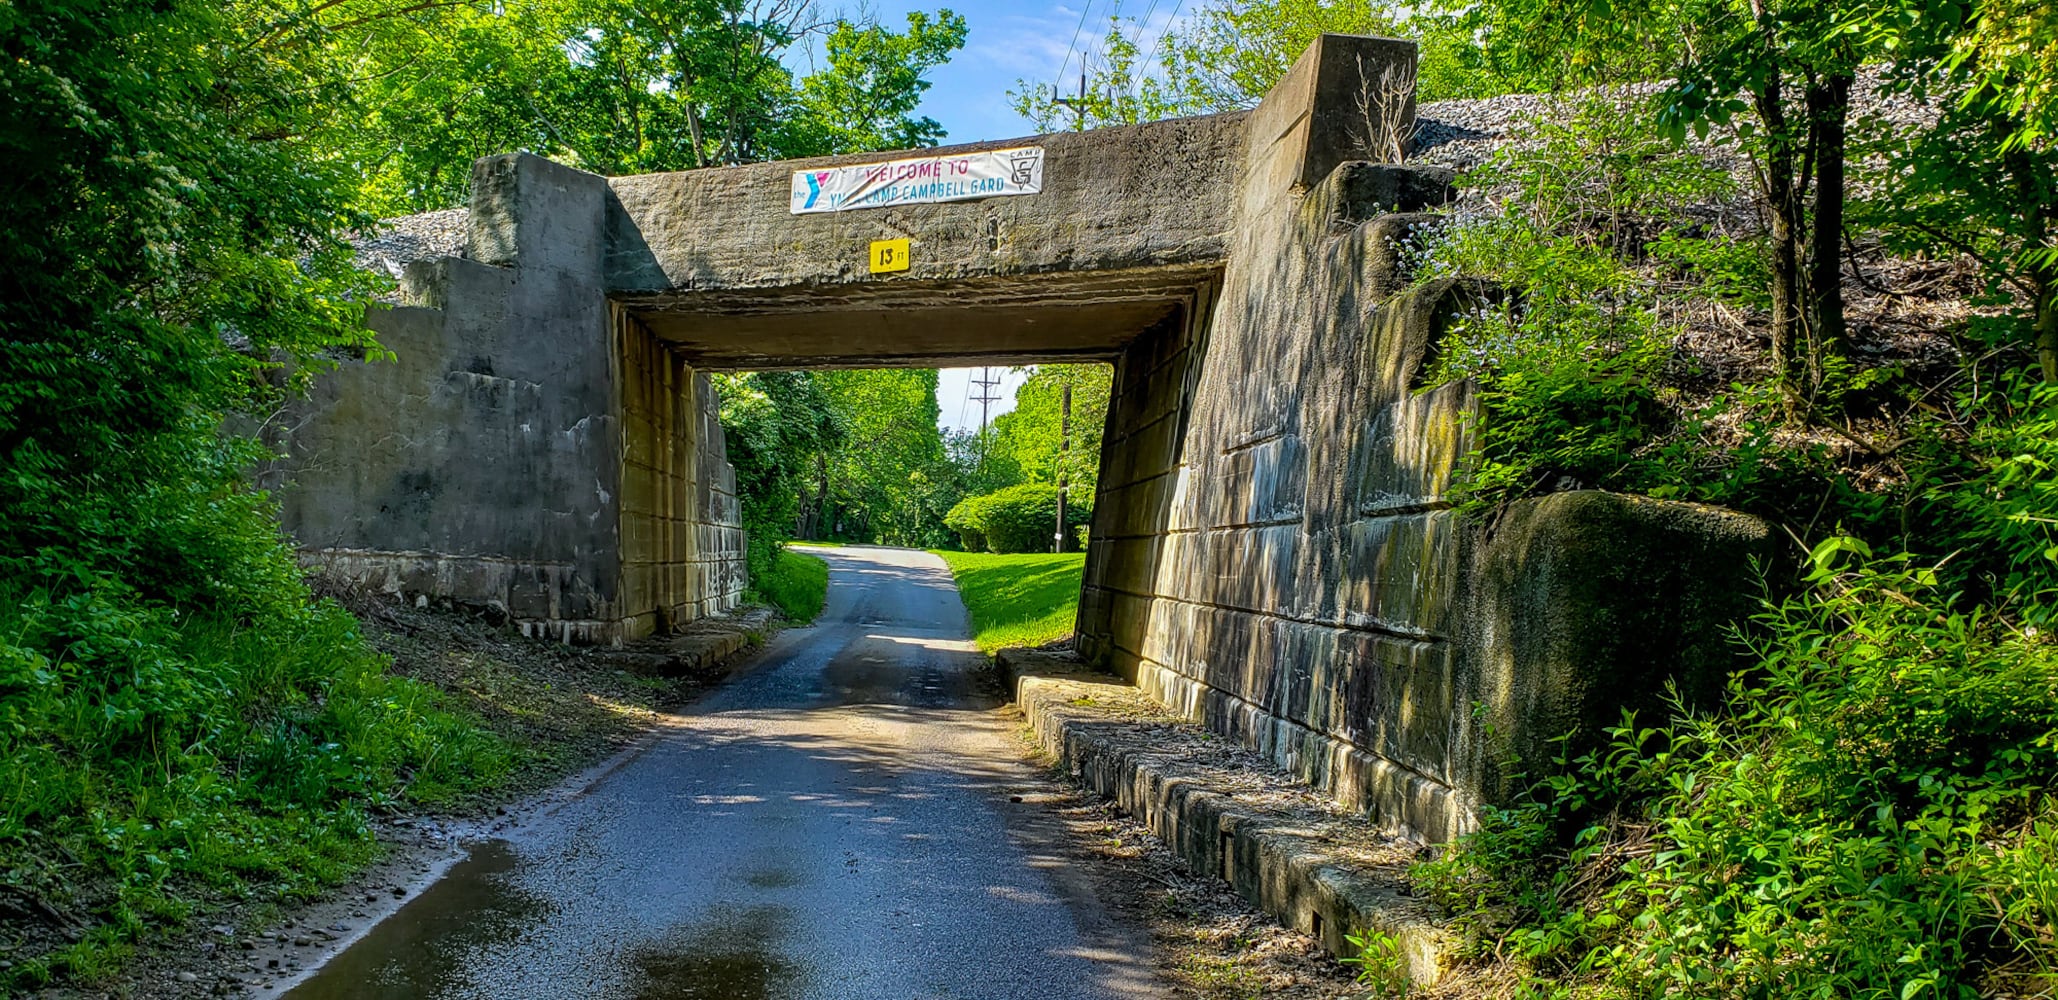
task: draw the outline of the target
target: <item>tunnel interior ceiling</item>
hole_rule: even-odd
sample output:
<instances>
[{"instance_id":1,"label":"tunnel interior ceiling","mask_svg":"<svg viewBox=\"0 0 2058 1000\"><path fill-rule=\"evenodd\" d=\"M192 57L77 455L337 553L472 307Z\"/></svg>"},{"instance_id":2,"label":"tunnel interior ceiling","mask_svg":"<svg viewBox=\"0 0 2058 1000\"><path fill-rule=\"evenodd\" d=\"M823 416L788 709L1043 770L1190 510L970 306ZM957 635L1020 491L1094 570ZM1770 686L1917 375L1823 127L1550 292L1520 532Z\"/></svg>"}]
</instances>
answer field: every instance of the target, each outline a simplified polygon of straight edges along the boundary
<instances>
[{"instance_id":1,"label":"tunnel interior ceiling","mask_svg":"<svg viewBox=\"0 0 2058 1000\"><path fill-rule=\"evenodd\" d=\"M637 318L691 364L703 370L896 366L951 367L964 365L1112 359L1129 340L1179 310L1180 303L1162 301L1096 304L1028 309L1006 306L881 310L825 315L806 313L738 315L639 313Z\"/></svg>"},{"instance_id":2,"label":"tunnel interior ceiling","mask_svg":"<svg viewBox=\"0 0 2058 1000\"><path fill-rule=\"evenodd\" d=\"M618 303L692 364L703 369L774 369L906 365L939 366L1111 360L1138 336L1188 306L1203 285L1216 279L1215 268L1154 268L1135 272L1017 276L1005 279L938 281L898 280L859 285L753 291L713 291L618 297Z\"/></svg>"}]
</instances>

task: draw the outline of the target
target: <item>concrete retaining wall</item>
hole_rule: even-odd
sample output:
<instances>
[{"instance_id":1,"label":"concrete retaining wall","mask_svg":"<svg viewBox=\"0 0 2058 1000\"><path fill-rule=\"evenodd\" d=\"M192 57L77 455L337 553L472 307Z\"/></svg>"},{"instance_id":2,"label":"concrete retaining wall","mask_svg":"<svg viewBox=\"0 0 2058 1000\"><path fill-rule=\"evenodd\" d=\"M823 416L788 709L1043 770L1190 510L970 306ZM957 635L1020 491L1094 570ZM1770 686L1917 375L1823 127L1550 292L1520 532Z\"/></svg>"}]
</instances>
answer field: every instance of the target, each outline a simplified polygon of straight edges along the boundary
<instances>
[{"instance_id":1,"label":"concrete retaining wall","mask_svg":"<svg viewBox=\"0 0 2058 1000\"><path fill-rule=\"evenodd\" d=\"M262 477L281 497L284 523L311 567L366 587L499 607L531 633L580 642L616 642L734 606L743 586L743 538L713 390L605 297L602 264L608 186L603 179L528 155L482 159L475 170L467 257L439 257L406 264L399 307L372 313L371 323L394 360L346 361L269 429L286 456Z\"/></svg>"},{"instance_id":2,"label":"concrete retaining wall","mask_svg":"<svg viewBox=\"0 0 2058 1000\"><path fill-rule=\"evenodd\" d=\"M1448 172L1364 163L1380 150L1311 134L1309 122L1346 121L1357 103L1358 66L1412 61L1414 53L1325 37L1251 116L1230 259L1218 296L1133 343L1120 358L1079 622L1080 651L1186 715L1269 755L1277 764L1397 830L1440 841L1465 830L1480 804L1511 793L1525 762L1546 761L1551 738L1614 721L1623 707L1653 704L1673 675L1702 690L1729 665L1720 626L1749 610L1753 558L1767 551L1764 526L1729 512L1586 493L1521 503L1493 530L1461 519L1446 500L1455 472L1472 445L1473 388L1463 383L1425 389L1448 319L1496 292L1451 280L1412 288L1404 249L1451 192Z\"/></svg>"}]
</instances>

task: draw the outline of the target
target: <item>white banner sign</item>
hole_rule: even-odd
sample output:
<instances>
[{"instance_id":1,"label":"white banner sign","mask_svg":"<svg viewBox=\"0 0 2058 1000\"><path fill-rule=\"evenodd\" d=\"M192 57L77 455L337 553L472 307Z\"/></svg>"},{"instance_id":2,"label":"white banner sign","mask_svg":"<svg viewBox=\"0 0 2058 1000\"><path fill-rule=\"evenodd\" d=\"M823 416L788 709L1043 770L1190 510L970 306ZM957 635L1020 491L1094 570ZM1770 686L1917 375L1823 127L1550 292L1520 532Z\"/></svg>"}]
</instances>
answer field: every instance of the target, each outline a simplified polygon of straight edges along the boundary
<instances>
[{"instance_id":1,"label":"white banner sign","mask_svg":"<svg viewBox=\"0 0 2058 1000\"><path fill-rule=\"evenodd\" d=\"M905 205L948 202L1040 193L1043 179L1043 148L1023 147L795 172L792 176L790 213L807 214Z\"/></svg>"}]
</instances>

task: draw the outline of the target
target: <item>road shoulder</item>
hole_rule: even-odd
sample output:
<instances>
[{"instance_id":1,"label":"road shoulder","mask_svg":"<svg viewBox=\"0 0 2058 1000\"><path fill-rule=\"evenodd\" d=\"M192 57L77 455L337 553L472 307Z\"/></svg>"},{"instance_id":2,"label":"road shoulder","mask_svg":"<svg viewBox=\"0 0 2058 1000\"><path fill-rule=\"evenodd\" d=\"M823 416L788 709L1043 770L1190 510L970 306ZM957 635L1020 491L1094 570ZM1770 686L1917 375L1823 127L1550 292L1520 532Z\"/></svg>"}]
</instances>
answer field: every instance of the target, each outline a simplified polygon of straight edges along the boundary
<instances>
[{"instance_id":1,"label":"road shoulder","mask_svg":"<svg viewBox=\"0 0 2058 1000\"><path fill-rule=\"evenodd\" d=\"M750 669L781 626L765 608L689 624L676 634L616 648L575 646L523 636L513 627L458 608L408 605L388 598L343 595L372 646L392 658L394 672L436 687L516 750L519 763L504 782L468 800L432 809L397 801L366 816L367 835L377 842L374 860L348 877L309 895L199 896L182 922L148 932L120 971L101 980L50 987L32 995L42 1000L147 997L156 1000L277 996L424 890L467 854L465 845L519 826L569 800L642 751L686 707L737 671Z\"/></svg>"}]
</instances>

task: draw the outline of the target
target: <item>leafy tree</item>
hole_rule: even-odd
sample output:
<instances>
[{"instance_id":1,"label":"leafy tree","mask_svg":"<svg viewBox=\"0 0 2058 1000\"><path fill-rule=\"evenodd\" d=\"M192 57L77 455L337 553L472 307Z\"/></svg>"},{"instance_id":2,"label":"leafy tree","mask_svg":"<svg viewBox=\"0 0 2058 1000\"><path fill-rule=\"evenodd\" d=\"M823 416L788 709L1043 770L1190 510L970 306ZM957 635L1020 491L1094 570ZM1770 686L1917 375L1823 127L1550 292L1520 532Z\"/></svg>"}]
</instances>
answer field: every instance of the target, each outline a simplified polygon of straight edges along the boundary
<instances>
[{"instance_id":1,"label":"leafy tree","mask_svg":"<svg viewBox=\"0 0 2058 1000\"><path fill-rule=\"evenodd\" d=\"M1530 0L1497 0L1470 14L1490 63L1519 78L1545 78L1564 65L1589 82L1671 77L1659 96L1660 122L1675 138L1719 128L1751 155L1769 232L1772 350L1794 416L1807 413L1825 390L1830 357L1839 352L1846 336L1842 271L1851 93L1859 66L1880 53L1879 37L1861 30L1873 12L1860 0L1681 0L1641 5L1566 5Z\"/></svg>"},{"instance_id":2,"label":"leafy tree","mask_svg":"<svg viewBox=\"0 0 2058 1000\"><path fill-rule=\"evenodd\" d=\"M1437 5L1447 27L1476 42L1462 57L1482 75L1516 92L1555 92L1584 87L1612 85L1665 78L1685 57L1687 33L1695 13L1679 3L1619 4L1608 1L1558 5L1545 0L1495 0L1477 5L1448 0Z\"/></svg>"},{"instance_id":3,"label":"leafy tree","mask_svg":"<svg viewBox=\"0 0 2058 1000\"><path fill-rule=\"evenodd\" d=\"M1749 1L1746 6L1728 3L1679 11L1694 18L1695 40L1663 98L1660 120L1677 132L1728 124L1748 106L1759 129L1739 128L1739 139L1752 139L1771 240L1772 346L1775 365L1787 383L1793 407L1804 411L1824 388L1827 356L1841 350L1846 338L1842 268L1847 186L1847 137L1851 92L1859 65L1872 55L1850 26L1856 7L1835 0ZM1789 99L1796 91L1802 100L1798 114Z\"/></svg>"},{"instance_id":4,"label":"leafy tree","mask_svg":"<svg viewBox=\"0 0 2058 1000\"><path fill-rule=\"evenodd\" d=\"M938 490L944 458L935 392L938 375L935 370L889 369L819 372L829 404L847 431L840 447L820 458L810 537L850 537L901 544L930 542L948 505Z\"/></svg>"},{"instance_id":5,"label":"leafy tree","mask_svg":"<svg viewBox=\"0 0 2058 1000\"><path fill-rule=\"evenodd\" d=\"M251 441L219 433L225 414L258 411L287 385L281 357L315 362L326 349L366 350L362 283L338 234L364 221L346 208L347 179L339 169L307 163L296 144L275 138L308 120L293 83L227 11L213 4L33 0L0 8L1 79L10 97L0 108L0 136L9 164L6 199L1 199L0 354L0 557L11 577L72 586L112 585L175 603L245 609L253 594L292 594L290 561L277 554L268 506L243 486L246 467L260 455ZM227 536L241 550L224 555Z\"/></svg>"},{"instance_id":6,"label":"leafy tree","mask_svg":"<svg viewBox=\"0 0 2058 1000\"><path fill-rule=\"evenodd\" d=\"M522 1L503 9L484 0L289 0L273 4L238 0L236 7L277 70L297 78L309 120L277 133L357 177L362 208L389 214L460 204L469 186L471 162L487 152L540 151L548 147L538 130L538 87L551 81L564 53L550 43L554 26L545 9Z\"/></svg>"},{"instance_id":7,"label":"leafy tree","mask_svg":"<svg viewBox=\"0 0 2058 1000\"><path fill-rule=\"evenodd\" d=\"M845 430L817 379L802 371L712 375L711 379L719 395L728 456L735 469L743 524L750 539L749 562L753 578L768 574L773 567L778 545L795 531L817 456L825 454L841 443Z\"/></svg>"},{"instance_id":8,"label":"leafy tree","mask_svg":"<svg viewBox=\"0 0 2058 1000\"><path fill-rule=\"evenodd\" d=\"M1139 57L1140 24L1113 19L1102 41L1102 64L1088 72L1082 65L1082 88L1075 94L1063 82L1050 86L1020 78L1009 94L1013 109L1043 132L1065 128L1080 130L1158 120L1198 112L1158 75L1152 75Z\"/></svg>"},{"instance_id":9,"label":"leafy tree","mask_svg":"<svg viewBox=\"0 0 2058 1000\"><path fill-rule=\"evenodd\" d=\"M1069 483L1068 499L1090 501L1097 484L1101 442L1112 389L1112 367L1102 364L1053 364L1035 366L1015 394L1015 408L995 419L991 431L991 451L1007 462L1021 483ZM1072 389L1069 444L1067 448L1062 402L1065 389Z\"/></svg>"},{"instance_id":10,"label":"leafy tree","mask_svg":"<svg viewBox=\"0 0 2058 1000\"><path fill-rule=\"evenodd\" d=\"M1989 104L1989 113L2017 122L2008 145L2040 145L2045 149L2058 134L2058 10L2036 0L1977 0L1969 4L1902 4L1882 12L1872 21L1874 29L1945 28L1945 68L1970 78L1965 100L1974 104Z\"/></svg>"},{"instance_id":11,"label":"leafy tree","mask_svg":"<svg viewBox=\"0 0 2058 1000\"><path fill-rule=\"evenodd\" d=\"M1907 95L1940 105L1938 121L1928 129L1887 135L1873 147L1868 178L1881 192L1870 200L1866 221L1898 249L1961 252L1979 261L2004 297L2025 303L2026 324L2045 380L2058 382L2058 153L2052 142L2053 114L2042 100L2058 80L2058 16L2047 9L1996 1L1966 5L1888 4L1872 13L1865 25L1877 44L1895 53L1888 84Z\"/></svg>"},{"instance_id":12,"label":"leafy tree","mask_svg":"<svg viewBox=\"0 0 2058 1000\"><path fill-rule=\"evenodd\" d=\"M800 84L796 133L812 129L812 134L796 138L794 147L799 156L820 153L933 146L947 134L934 119L913 116L919 101L930 85L923 74L945 63L965 42L967 30L964 18L945 9L934 16L918 11L907 14L908 31L899 34L878 26L839 22L824 41L828 69L807 76Z\"/></svg>"},{"instance_id":13,"label":"leafy tree","mask_svg":"<svg viewBox=\"0 0 2058 1000\"><path fill-rule=\"evenodd\" d=\"M906 32L826 16L814 0L294 0L286 5L251 5L252 15L282 47L281 61L329 82L308 91L310 104L325 112L304 139L361 176L367 208L391 214L460 204L476 157L514 150L533 152L604 174L624 174L933 143L944 134L935 122L912 113L928 85L924 75L964 45L965 21L949 11L909 14ZM795 52L818 39L823 47L824 67L799 79L789 65Z\"/></svg>"},{"instance_id":14,"label":"leafy tree","mask_svg":"<svg viewBox=\"0 0 2058 1000\"><path fill-rule=\"evenodd\" d=\"M950 430L945 435L946 459L955 470L961 494L968 495L991 492L996 489L1024 481L1024 474L1010 454L993 447L992 430L989 426L986 433L968 430Z\"/></svg>"},{"instance_id":15,"label":"leafy tree","mask_svg":"<svg viewBox=\"0 0 2058 1000\"><path fill-rule=\"evenodd\" d=\"M786 538L841 539L928 546L947 540L942 516L974 483L956 445L948 447L938 424L935 370L873 370L759 373L716 376L731 461L736 464L745 520L753 540L753 565Z\"/></svg>"},{"instance_id":16,"label":"leafy tree","mask_svg":"<svg viewBox=\"0 0 2058 1000\"><path fill-rule=\"evenodd\" d=\"M1143 50L1147 26L1136 19L1112 19L1102 40L1101 61L1089 70L1083 94L1074 93L1068 80L1049 85L1020 79L1009 93L1015 109L1042 130L1128 124L1183 115L1216 113L1254 107L1319 35L1329 33L1391 36L1416 39L1421 47L1416 87L1425 101L1507 93L1507 83L1492 75L1459 19L1414 6L1367 0L1214 0Z\"/></svg>"}]
</instances>

